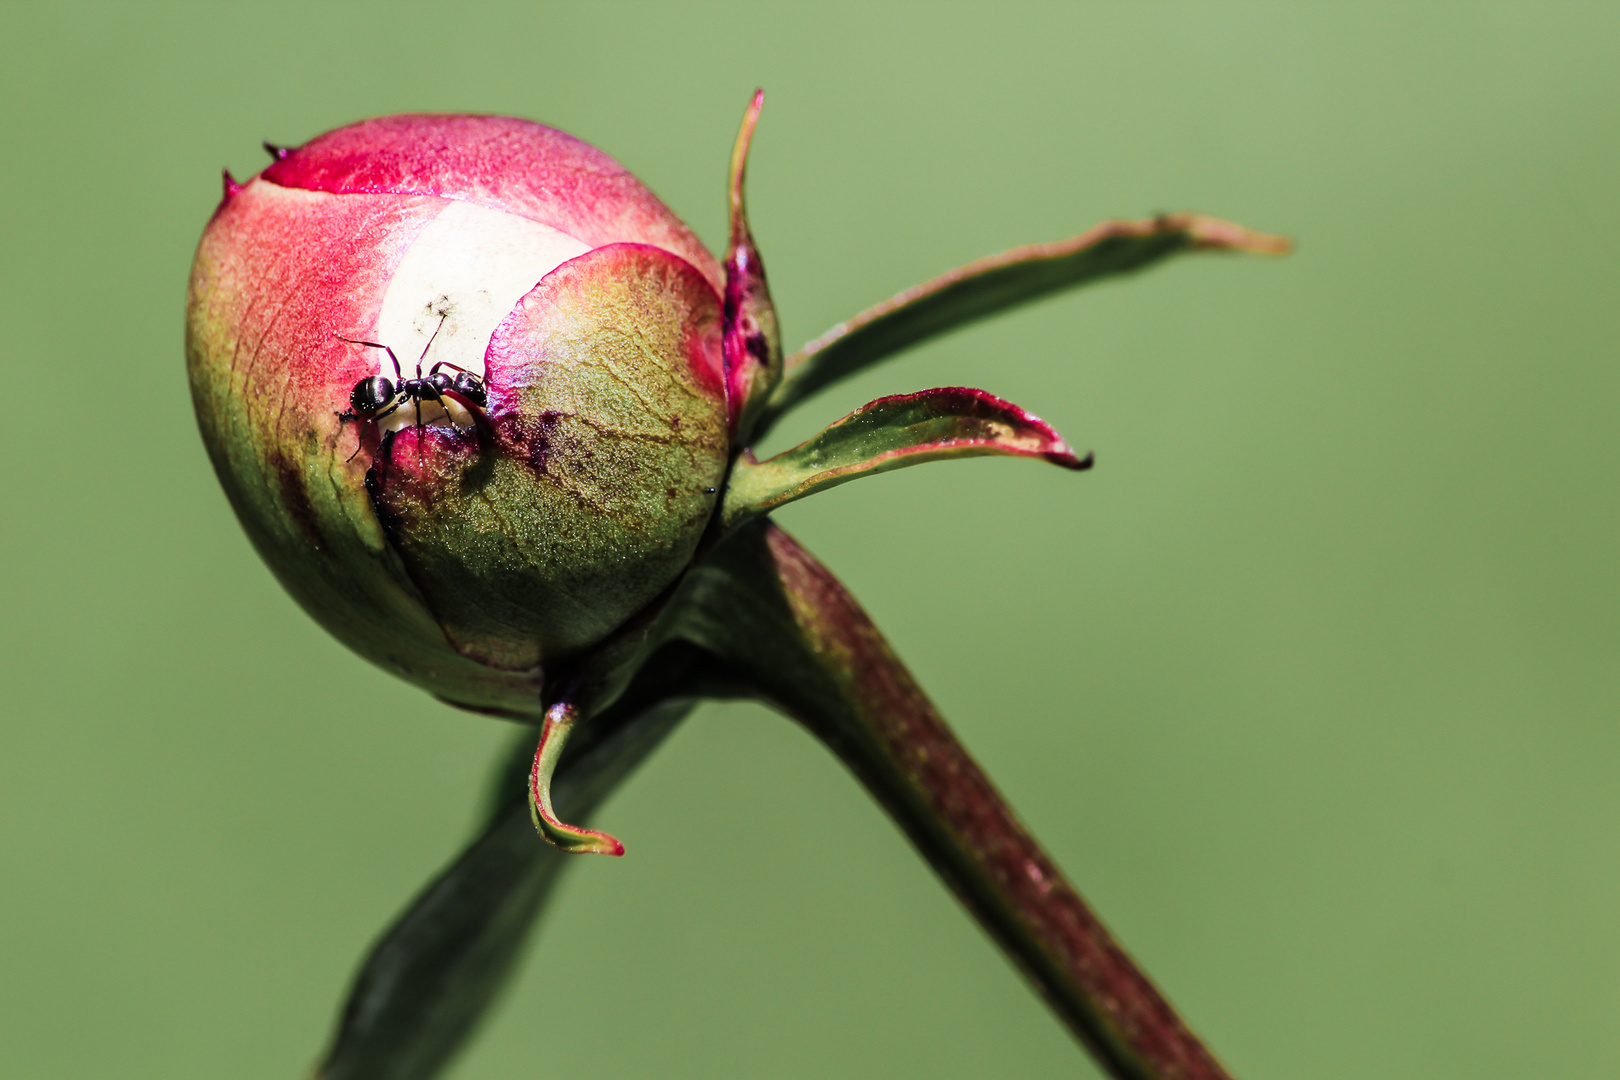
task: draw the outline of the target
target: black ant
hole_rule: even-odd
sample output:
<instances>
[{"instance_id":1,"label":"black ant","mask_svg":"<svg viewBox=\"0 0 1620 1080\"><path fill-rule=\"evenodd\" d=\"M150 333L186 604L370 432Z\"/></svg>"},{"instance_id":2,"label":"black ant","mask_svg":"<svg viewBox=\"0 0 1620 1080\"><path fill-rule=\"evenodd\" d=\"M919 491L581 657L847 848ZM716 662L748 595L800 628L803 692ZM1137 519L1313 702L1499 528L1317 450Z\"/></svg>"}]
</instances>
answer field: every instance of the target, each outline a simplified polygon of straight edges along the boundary
<instances>
[{"instance_id":1,"label":"black ant","mask_svg":"<svg viewBox=\"0 0 1620 1080\"><path fill-rule=\"evenodd\" d=\"M450 403L458 406L469 415L482 434L489 423L482 411L488 402L483 379L471 371L446 361L436 362L424 378L421 364L444 322L443 317L416 363L416 378L404 379L399 361L391 348L384 344L334 335L343 341L365 347L384 349L395 370L394 382L381 375L368 376L357 381L350 393L351 410L337 414L341 421L358 420L379 421L413 401L417 406L416 427L422 427L421 405L429 400L436 403L453 425L458 421ZM453 369L457 374L452 378L440 369Z\"/></svg>"}]
</instances>

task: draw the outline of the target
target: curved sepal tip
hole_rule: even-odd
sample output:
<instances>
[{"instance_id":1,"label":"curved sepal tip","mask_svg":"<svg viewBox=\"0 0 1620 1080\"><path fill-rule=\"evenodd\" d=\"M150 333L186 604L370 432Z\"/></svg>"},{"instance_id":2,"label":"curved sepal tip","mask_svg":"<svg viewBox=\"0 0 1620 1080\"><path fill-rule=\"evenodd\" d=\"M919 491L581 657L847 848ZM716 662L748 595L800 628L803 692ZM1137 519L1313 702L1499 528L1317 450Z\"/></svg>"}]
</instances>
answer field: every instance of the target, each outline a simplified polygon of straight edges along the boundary
<instances>
[{"instance_id":1,"label":"curved sepal tip","mask_svg":"<svg viewBox=\"0 0 1620 1080\"><path fill-rule=\"evenodd\" d=\"M559 702L551 707L546 714L529 779L529 801L532 821L540 835L558 849L571 854L601 854L619 856L625 853L621 842L607 833L565 824L557 818L551 804L550 783L563 747L578 718L578 708L570 702Z\"/></svg>"}]
</instances>

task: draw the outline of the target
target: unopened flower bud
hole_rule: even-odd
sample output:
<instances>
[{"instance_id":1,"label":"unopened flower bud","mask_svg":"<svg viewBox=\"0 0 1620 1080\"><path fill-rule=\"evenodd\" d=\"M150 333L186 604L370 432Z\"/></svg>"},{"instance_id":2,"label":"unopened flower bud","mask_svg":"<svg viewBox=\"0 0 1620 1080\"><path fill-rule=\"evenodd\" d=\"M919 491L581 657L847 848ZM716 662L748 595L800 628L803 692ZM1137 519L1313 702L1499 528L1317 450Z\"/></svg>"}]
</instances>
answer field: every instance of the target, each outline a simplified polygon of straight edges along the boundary
<instances>
[{"instance_id":1,"label":"unopened flower bud","mask_svg":"<svg viewBox=\"0 0 1620 1080\"><path fill-rule=\"evenodd\" d=\"M227 179L226 196L205 231L192 272L187 328L189 372L203 437L236 512L259 551L299 602L348 645L446 699L472 707L536 716L541 669L595 645L667 588L689 561L713 513L730 448L721 337L721 272L714 258L653 194L605 154L556 130L520 120L470 116L398 116L352 125L285 152L244 186Z\"/></svg>"}]
</instances>

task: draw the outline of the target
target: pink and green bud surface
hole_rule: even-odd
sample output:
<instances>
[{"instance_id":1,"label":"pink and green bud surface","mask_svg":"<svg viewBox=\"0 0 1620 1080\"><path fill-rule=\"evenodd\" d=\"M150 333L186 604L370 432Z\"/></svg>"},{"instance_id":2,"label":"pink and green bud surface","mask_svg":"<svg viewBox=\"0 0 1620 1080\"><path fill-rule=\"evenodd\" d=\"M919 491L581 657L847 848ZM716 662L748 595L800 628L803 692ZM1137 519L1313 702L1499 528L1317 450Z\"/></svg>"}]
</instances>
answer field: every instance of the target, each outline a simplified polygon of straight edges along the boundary
<instances>
[{"instance_id":1,"label":"pink and green bud surface","mask_svg":"<svg viewBox=\"0 0 1620 1080\"><path fill-rule=\"evenodd\" d=\"M286 587L329 630L364 655L457 705L539 716L538 687L546 663L587 649L666 589L689 561L717 501L729 451L720 315L723 278L714 258L647 188L599 150L538 123L479 116L402 116L360 123L286 152L244 186L230 185L196 252L188 310L188 358L199 420L219 475L249 535ZM472 373L487 393L487 426L455 398L406 402L379 421L340 419L356 383L370 375L401 382L389 349L408 378L433 371Z\"/></svg>"}]
</instances>

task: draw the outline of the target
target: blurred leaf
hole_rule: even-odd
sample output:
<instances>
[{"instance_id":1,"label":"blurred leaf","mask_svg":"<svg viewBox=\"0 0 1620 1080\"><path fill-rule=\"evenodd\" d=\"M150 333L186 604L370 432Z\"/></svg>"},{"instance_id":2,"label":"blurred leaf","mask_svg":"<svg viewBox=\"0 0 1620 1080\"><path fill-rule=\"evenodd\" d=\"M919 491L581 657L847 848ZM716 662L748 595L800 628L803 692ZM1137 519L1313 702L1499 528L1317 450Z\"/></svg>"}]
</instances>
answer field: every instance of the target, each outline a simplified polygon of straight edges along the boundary
<instances>
[{"instance_id":1,"label":"blurred leaf","mask_svg":"<svg viewBox=\"0 0 1620 1080\"><path fill-rule=\"evenodd\" d=\"M1176 253L1203 250L1237 250L1274 254L1286 253L1291 244L1284 238L1257 233L1212 217L1183 213L1136 221L1107 221L1076 237L1060 242L1025 246L972 262L903 292L832 328L786 359L784 377L774 392L756 431L757 438L787 409L821 388L861 368L945 332L1061 290L1144 267Z\"/></svg>"},{"instance_id":2,"label":"blurred leaf","mask_svg":"<svg viewBox=\"0 0 1620 1080\"><path fill-rule=\"evenodd\" d=\"M492 808L484 831L420 894L374 946L357 975L327 1057L315 1075L318 1080L426 1080L438 1074L471 1033L514 969L529 933L569 858L537 836L527 808L527 778L538 732L530 730L518 738L495 781ZM623 706L596 718L569 749L554 778L553 795L572 817L583 820L694 706L690 699L665 700L649 706L644 697L629 695Z\"/></svg>"}]
</instances>

